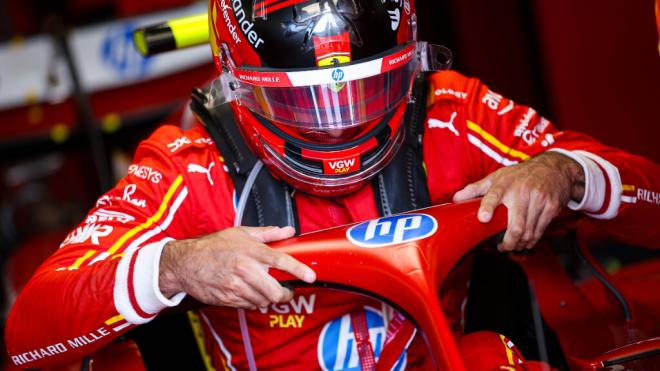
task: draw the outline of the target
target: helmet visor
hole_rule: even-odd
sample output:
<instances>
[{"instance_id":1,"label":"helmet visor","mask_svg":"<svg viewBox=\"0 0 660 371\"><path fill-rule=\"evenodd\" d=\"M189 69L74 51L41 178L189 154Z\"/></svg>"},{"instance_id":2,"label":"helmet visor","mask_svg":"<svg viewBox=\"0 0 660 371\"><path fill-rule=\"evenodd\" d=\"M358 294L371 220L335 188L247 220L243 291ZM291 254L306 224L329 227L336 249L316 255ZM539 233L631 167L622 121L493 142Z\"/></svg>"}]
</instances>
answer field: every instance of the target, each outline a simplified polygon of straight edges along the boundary
<instances>
[{"instance_id":1,"label":"helmet visor","mask_svg":"<svg viewBox=\"0 0 660 371\"><path fill-rule=\"evenodd\" d=\"M299 128L312 129L343 129L357 126L381 116L395 107L408 95L418 65L414 59L400 67L378 75L356 80L308 86L290 87L264 87L242 83L235 93L237 101L252 111L272 121Z\"/></svg>"},{"instance_id":2,"label":"helmet visor","mask_svg":"<svg viewBox=\"0 0 660 371\"><path fill-rule=\"evenodd\" d=\"M352 128L381 117L394 108L408 96L417 72L447 69L451 62L451 52L445 47L419 42L402 46L366 62L344 64L331 67L287 71L263 68L231 68L212 84L209 104L213 106L234 101L268 120L303 130L324 130Z\"/></svg>"}]
</instances>

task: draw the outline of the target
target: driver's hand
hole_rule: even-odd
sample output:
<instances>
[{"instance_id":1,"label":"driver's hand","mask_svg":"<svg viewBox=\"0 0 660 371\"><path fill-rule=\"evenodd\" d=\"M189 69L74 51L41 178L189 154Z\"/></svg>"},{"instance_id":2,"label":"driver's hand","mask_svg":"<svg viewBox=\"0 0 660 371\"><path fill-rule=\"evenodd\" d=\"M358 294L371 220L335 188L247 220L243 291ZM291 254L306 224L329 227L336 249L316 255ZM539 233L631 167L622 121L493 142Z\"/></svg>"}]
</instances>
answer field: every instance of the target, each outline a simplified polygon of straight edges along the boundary
<instances>
[{"instance_id":1,"label":"driver's hand","mask_svg":"<svg viewBox=\"0 0 660 371\"><path fill-rule=\"evenodd\" d=\"M229 306L239 308L254 309L274 303L285 302L292 299L293 292L279 284L268 272L269 266L284 271L310 284L317 278L312 269L288 255L270 248L264 244L292 237L296 231L291 227L240 227L226 229L200 238L170 242L164 248L160 259L159 287L166 298L178 292L184 291L203 303L215 306Z\"/></svg>"},{"instance_id":2,"label":"driver's hand","mask_svg":"<svg viewBox=\"0 0 660 371\"><path fill-rule=\"evenodd\" d=\"M580 165L568 157L556 152L546 152L519 164L499 169L481 180L468 185L454 195L453 200L457 202L483 196L478 213L479 222L486 223L491 220L494 210L500 204L504 204L508 210L508 226L503 240L498 246L499 251L506 251L530 249L538 242L550 222L566 205L571 198L579 202L584 194L584 174Z\"/></svg>"}]
</instances>

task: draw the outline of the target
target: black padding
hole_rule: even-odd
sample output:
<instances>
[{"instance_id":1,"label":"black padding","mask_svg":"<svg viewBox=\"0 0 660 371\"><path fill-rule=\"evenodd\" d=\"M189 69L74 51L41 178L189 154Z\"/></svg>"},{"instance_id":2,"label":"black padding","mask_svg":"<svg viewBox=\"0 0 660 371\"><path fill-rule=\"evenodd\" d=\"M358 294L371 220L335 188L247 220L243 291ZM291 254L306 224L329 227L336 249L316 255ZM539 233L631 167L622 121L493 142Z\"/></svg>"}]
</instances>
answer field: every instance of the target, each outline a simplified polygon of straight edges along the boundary
<instances>
[{"instance_id":1,"label":"black padding","mask_svg":"<svg viewBox=\"0 0 660 371\"><path fill-rule=\"evenodd\" d=\"M404 143L389 165L372 181L378 211L381 216L395 214L430 206L430 199L426 180L426 176L423 166L422 141L426 111L425 101L427 85L425 74L419 74L415 80L412 94L413 98L409 104L404 115L405 135Z\"/></svg>"},{"instance_id":2,"label":"black padding","mask_svg":"<svg viewBox=\"0 0 660 371\"><path fill-rule=\"evenodd\" d=\"M205 107L205 95L202 91L194 90L191 108L199 117L224 158L235 188L237 197L241 195L249 175L258 159L251 151L247 145L239 129L230 106L225 104L210 110ZM289 188L285 182L274 179L267 169L262 168L251 189L242 220L241 225L246 226L294 226L299 234L295 205L291 197Z\"/></svg>"}]
</instances>

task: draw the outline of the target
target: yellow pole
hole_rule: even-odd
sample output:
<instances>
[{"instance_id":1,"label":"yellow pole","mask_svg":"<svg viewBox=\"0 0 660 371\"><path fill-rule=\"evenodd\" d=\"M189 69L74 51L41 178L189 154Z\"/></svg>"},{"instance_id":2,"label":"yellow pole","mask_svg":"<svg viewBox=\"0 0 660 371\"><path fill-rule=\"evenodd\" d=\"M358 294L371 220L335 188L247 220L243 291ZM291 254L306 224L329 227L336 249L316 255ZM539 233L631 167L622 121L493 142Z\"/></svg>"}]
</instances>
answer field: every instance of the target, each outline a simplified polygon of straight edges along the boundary
<instances>
[{"instance_id":1,"label":"yellow pole","mask_svg":"<svg viewBox=\"0 0 660 371\"><path fill-rule=\"evenodd\" d=\"M166 22L134 30L133 38L136 49L143 55L147 56L169 51L179 49L205 44L209 42L208 17L207 13L174 19Z\"/></svg>"}]
</instances>

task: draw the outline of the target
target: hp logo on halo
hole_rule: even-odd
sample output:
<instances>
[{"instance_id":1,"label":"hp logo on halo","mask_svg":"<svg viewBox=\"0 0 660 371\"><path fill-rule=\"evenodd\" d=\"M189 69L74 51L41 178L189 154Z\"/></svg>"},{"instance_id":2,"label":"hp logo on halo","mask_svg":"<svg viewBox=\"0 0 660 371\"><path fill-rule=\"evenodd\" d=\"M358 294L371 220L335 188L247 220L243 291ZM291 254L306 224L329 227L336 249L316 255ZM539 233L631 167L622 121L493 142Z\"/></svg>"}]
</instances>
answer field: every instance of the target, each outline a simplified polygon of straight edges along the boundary
<instances>
[{"instance_id":1,"label":"hp logo on halo","mask_svg":"<svg viewBox=\"0 0 660 371\"><path fill-rule=\"evenodd\" d=\"M406 214L381 218L356 225L347 230L346 235L349 240L356 245L368 248L374 248L387 246L422 239L427 237L435 233L437 229L437 221L429 215L423 214Z\"/></svg>"},{"instance_id":2,"label":"hp logo on halo","mask_svg":"<svg viewBox=\"0 0 660 371\"><path fill-rule=\"evenodd\" d=\"M360 359L351 322L350 314L346 314L341 317L326 323L320 335L317 347L317 354L319 364L324 371L337 370L347 371L352 370L356 371L361 370ZM381 311L371 307L364 306L370 342L377 361L385 343L386 333L385 323ZM407 361L407 353L405 349L392 369L394 371L401 371L405 369Z\"/></svg>"},{"instance_id":3,"label":"hp logo on halo","mask_svg":"<svg viewBox=\"0 0 660 371\"><path fill-rule=\"evenodd\" d=\"M333 80L338 82L342 80L344 77L344 71L341 69L337 68L332 71L332 78Z\"/></svg>"}]
</instances>

